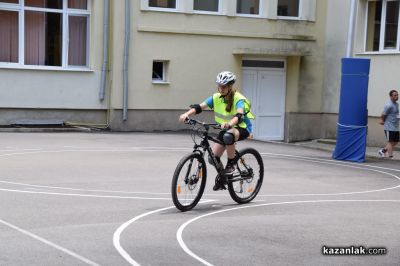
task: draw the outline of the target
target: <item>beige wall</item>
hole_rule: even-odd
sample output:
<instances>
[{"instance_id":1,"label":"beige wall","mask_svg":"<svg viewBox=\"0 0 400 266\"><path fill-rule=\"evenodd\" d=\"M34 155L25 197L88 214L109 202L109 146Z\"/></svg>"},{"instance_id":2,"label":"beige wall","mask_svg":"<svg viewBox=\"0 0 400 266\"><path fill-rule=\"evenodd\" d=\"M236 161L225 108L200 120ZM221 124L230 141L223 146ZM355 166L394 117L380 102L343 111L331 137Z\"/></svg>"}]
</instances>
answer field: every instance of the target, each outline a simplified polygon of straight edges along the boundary
<instances>
[{"instance_id":1,"label":"beige wall","mask_svg":"<svg viewBox=\"0 0 400 266\"><path fill-rule=\"evenodd\" d=\"M305 13L314 21L296 21L261 18L251 18L232 16L177 13L142 10L139 1L134 1L131 8L132 18L129 75L129 109L152 110L185 110L189 104L200 102L214 92L216 88L214 81L217 73L223 70L230 70L236 73L238 77L237 88L241 86L241 59L251 57L260 59L275 58L287 58L287 112L320 112L323 77L324 24L326 1L322 0L316 4L317 12L312 8ZM113 28L112 107L116 109L122 108L122 75L124 30L122 26L124 22L124 4L120 2L113 2ZM152 60L169 60L168 84L153 84L151 80ZM307 0L302 3L312 6L316 2Z\"/></svg>"},{"instance_id":2,"label":"beige wall","mask_svg":"<svg viewBox=\"0 0 400 266\"><path fill-rule=\"evenodd\" d=\"M322 93L324 69L325 24L327 1L303 0L303 20L279 20L271 10L278 4L274 1L264 1L264 18L251 18L235 16L232 11L234 7L233 1L225 1L228 15L214 15L194 14L186 8L190 5L190 1L185 1L186 6L181 6L179 12L165 12L145 10L147 1L133 1L131 8L131 42L130 46L128 120L122 121L122 74L124 39L124 3L115 1L113 6L112 21L113 26L112 37L112 110L112 128L120 130L147 130L151 128L160 129L173 129L177 127L176 115L187 109L189 104L200 102L216 91L215 75L222 70L230 70L236 73L238 77L237 87L241 88L241 62L243 58L266 59L286 59L287 83L286 113L288 118L285 127L295 129L285 134L285 139L318 137L321 130L309 132L309 128L321 119ZM168 84L153 84L151 78L153 60L168 60ZM150 117L145 124L143 117ZM288 115L291 113L299 113L299 115ZM307 115L300 115L303 111Z\"/></svg>"}]
</instances>

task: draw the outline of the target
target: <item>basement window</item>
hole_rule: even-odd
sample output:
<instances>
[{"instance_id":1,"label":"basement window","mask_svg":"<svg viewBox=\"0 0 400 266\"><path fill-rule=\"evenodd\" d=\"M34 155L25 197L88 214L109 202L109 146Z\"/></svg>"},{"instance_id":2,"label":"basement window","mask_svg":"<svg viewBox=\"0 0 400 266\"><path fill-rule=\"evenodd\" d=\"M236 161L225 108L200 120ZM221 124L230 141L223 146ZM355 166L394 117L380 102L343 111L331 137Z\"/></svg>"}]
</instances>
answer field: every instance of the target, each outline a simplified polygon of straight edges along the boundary
<instances>
[{"instance_id":1,"label":"basement window","mask_svg":"<svg viewBox=\"0 0 400 266\"><path fill-rule=\"evenodd\" d=\"M168 61L155 61L157 60L153 61L152 74L152 82L155 83L167 83L167 69Z\"/></svg>"}]
</instances>

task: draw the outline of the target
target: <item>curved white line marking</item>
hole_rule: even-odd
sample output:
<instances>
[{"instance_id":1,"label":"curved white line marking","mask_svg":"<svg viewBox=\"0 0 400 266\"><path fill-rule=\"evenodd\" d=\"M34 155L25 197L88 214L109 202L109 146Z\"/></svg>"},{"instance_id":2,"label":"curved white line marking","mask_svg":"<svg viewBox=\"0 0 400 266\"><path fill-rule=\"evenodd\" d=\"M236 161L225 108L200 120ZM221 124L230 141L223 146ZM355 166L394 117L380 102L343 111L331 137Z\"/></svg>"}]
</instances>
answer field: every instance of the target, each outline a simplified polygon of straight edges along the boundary
<instances>
[{"instance_id":1,"label":"curved white line marking","mask_svg":"<svg viewBox=\"0 0 400 266\"><path fill-rule=\"evenodd\" d=\"M264 155L268 155L285 157L300 158L313 160L329 162L336 162L340 165L355 165L353 166L360 165L367 167L381 169L395 171L400 172L400 169L394 169L390 168L382 167L377 166L363 163L359 163L344 161L340 160L326 159L321 159L313 157L300 156L294 155L282 154L272 153L263 152L259 153L263 156Z\"/></svg>"},{"instance_id":2,"label":"curved white line marking","mask_svg":"<svg viewBox=\"0 0 400 266\"><path fill-rule=\"evenodd\" d=\"M0 150L0 152L8 152L23 151L38 151L42 149L24 149L12 148L6 149L8 148Z\"/></svg>"},{"instance_id":3,"label":"curved white line marking","mask_svg":"<svg viewBox=\"0 0 400 266\"><path fill-rule=\"evenodd\" d=\"M158 195L170 195L170 193L165 193L147 192L138 192L122 191L114 190L116 191L110 190L104 190L86 189L82 189L66 187L50 186L40 185L36 185L25 183L16 182L4 181L0 181L0 183L8 184L13 185L17 185L31 187L45 188L52 189L66 190L77 191L96 192L111 193L133 194L139 194Z\"/></svg>"},{"instance_id":4,"label":"curved white line marking","mask_svg":"<svg viewBox=\"0 0 400 266\"><path fill-rule=\"evenodd\" d=\"M268 153L263 153L262 156L271 156L275 157L279 156L291 160L310 162L339 166L363 170L376 172L394 177L398 180L400 180L400 177L398 176L384 171L373 169L362 167L354 163L339 163L331 160L319 159L313 159L310 157L306 157L296 156L277 154ZM362 191L347 192L337 193L322 193L300 194L289 194L267 195L257 195L260 196L268 197L275 196L273 197L292 196L325 196L346 195L361 194L385 191L400 188L400 183L399 185L392 187ZM388 170L397 171L397 169L385 168Z\"/></svg>"},{"instance_id":5,"label":"curved white line marking","mask_svg":"<svg viewBox=\"0 0 400 266\"><path fill-rule=\"evenodd\" d=\"M16 226L5 221L1 219L0 218L0 223L19 232L37 240L52 247L69 255L89 265L98 266L100 265L96 263L74 252L67 249L47 240L32 233Z\"/></svg>"},{"instance_id":6,"label":"curved white line marking","mask_svg":"<svg viewBox=\"0 0 400 266\"><path fill-rule=\"evenodd\" d=\"M143 152L150 152L171 151L175 151L179 152L184 151L191 151L191 149L172 148L166 149L167 148L161 149L157 149L149 148L151 149L146 149L146 147L136 147L138 148L124 149L75 149L53 150L38 150L23 152L17 152L4 154L0 154L0 158L3 157L8 157L18 155L26 155L44 153L54 153L75 152L136 152L138 151Z\"/></svg>"},{"instance_id":7,"label":"curved white line marking","mask_svg":"<svg viewBox=\"0 0 400 266\"><path fill-rule=\"evenodd\" d=\"M120 243L120 237L122 233L129 225L138 220L146 216L159 212L170 209L175 208L175 206L171 206L169 207L163 208L148 212L135 217L121 225L114 233L113 236L113 244L116 249L125 260L132 265L137 266L141 265L139 264L134 260L131 257L122 247Z\"/></svg>"},{"instance_id":8,"label":"curved white line marking","mask_svg":"<svg viewBox=\"0 0 400 266\"><path fill-rule=\"evenodd\" d=\"M400 203L400 200L313 200L309 201L300 201L286 202L268 203L255 205L251 205L243 206L232 208L221 210L205 214L194 218L186 222L180 226L177 232L176 237L179 244L184 251L186 253L193 258L198 261L206 265L211 266L213 265L200 257L190 250L187 246L183 240L182 235L183 232L186 227L193 222L205 217L225 212L231 211L248 208L251 208L267 206L278 205L292 204L315 203L340 202L393 202Z\"/></svg>"},{"instance_id":9,"label":"curved white line marking","mask_svg":"<svg viewBox=\"0 0 400 266\"><path fill-rule=\"evenodd\" d=\"M54 195L67 196L89 197L98 198L105 198L126 199L131 199L152 200L166 200L171 201L171 198L155 198L143 197L123 196L118 196L104 195L84 194L63 193L52 192L34 191L22 190L10 189L6 189L0 188L0 191L11 192L21 193L34 194Z\"/></svg>"},{"instance_id":10,"label":"curved white line marking","mask_svg":"<svg viewBox=\"0 0 400 266\"><path fill-rule=\"evenodd\" d=\"M125 260L132 265L139 266L140 264L135 261L122 247L120 243L120 237L123 231L130 225L136 221L150 215L170 209L175 208L175 206L169 206L171 207L167 207L151 211L140 215L135 217L121 225L114 233L113 236L113 244L116 249ZM203 200L198 203L201 204L209 202L213 202L214 200Z\"/></svg>"}]
</instances>

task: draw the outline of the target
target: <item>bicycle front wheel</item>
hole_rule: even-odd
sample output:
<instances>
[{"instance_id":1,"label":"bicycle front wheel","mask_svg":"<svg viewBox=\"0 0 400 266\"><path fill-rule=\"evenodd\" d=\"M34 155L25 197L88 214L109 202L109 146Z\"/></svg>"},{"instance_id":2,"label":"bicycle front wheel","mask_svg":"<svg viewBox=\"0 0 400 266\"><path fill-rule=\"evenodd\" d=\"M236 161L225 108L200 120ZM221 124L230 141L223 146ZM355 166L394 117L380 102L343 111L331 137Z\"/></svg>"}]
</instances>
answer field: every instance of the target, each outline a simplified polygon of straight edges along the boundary
<instances>
[{"instance_id":1,"label":"bicycle front wheel","mask_svg":"<svg viewBox=\"0 0 400 266\"><path fill-rule=\"evenodd\" d=\"M174 173L172 181L171 190L172 197L174 205L181 211L187 211L195 207L201 198L205 188L206 182L206 178L207 174L205 161L201 155L196 153L191 153L182 158L178 164Z\"/></svg>"},{"instance_id":2,"label":"bicycle front wheel","mask_svg":"<svg viewBox=\"0 0 400 266\"><path fill-rule=\"evenodd\" d=\"M263 181L264 171L264 166L261 155L260 156L259 152L252 148L246 148L238 152L238 160L236 165L239 175L238 177L234 177L230 180L228 180L228 188L231 198L235 201L240 204L247 203L254 199L258 193L261 187Z\"/></svg>"}]
</instances>

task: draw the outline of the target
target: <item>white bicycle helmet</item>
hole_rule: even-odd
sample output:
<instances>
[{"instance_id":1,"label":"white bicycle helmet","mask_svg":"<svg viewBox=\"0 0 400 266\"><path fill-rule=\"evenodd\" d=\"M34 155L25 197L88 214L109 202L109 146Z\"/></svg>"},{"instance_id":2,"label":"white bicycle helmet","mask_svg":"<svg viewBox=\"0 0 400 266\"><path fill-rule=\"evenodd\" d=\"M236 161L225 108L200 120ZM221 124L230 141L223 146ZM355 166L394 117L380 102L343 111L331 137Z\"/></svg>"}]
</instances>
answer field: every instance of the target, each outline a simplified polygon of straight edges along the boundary
<instances>
[{"instance_id":1,"label":"white bicycle helmet","mask_svg":"<svg viewBox=\"0 0 400 266\"><path fill-rule=\"evenodd\" d=\"M222 85L233 84L236 80L236 76L231 72L227 71L223 71L217 75L216 82L217 84Z\"/></svg>"}]
</instances>

